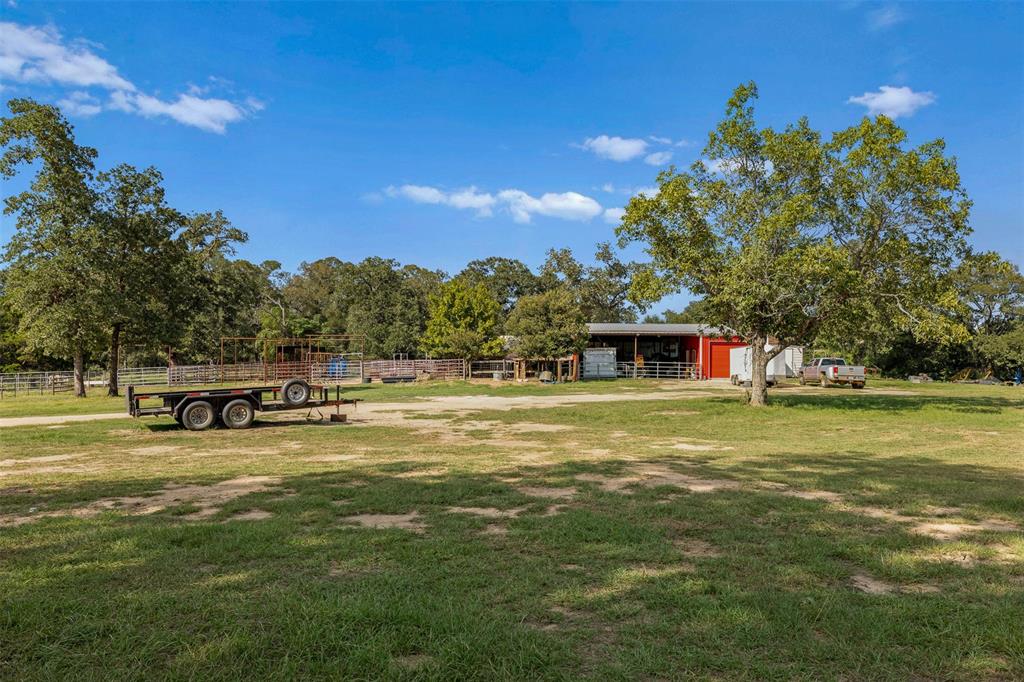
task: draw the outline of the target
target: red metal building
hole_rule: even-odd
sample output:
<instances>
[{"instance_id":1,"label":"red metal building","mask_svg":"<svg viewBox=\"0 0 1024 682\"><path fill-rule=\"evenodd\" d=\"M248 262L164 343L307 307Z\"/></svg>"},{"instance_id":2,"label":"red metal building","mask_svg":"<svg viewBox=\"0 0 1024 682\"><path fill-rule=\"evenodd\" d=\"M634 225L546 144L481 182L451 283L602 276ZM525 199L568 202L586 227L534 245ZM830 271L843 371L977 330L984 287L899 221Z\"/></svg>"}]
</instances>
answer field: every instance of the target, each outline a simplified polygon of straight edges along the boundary
<instances>
[{"instance_id":1,"label":"red metal building","mask_svg":"<svg viewBox=\"0 0 1024 682\"><path fill-rule=\"evenodd\" d=\"M616 361L624 363L634 362L637 356L642 357L645 364L658 363L680 363L694 367L696 376L703 379L714 378L728 378L730 371L729 349L746 345L738 338L720 329L701 324L621 323L588 323L590 335L588 348L616 348Z\"/></svg>"}]
</instances>

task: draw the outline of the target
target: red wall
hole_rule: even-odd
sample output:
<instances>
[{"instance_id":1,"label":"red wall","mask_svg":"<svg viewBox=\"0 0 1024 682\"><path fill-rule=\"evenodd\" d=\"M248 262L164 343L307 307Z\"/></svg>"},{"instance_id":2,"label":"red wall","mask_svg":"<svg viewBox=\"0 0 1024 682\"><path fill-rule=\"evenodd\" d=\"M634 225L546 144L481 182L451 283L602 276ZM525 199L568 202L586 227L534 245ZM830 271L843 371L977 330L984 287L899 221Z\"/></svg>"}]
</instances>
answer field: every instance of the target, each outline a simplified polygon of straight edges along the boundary
<instances>
[{"instance_id":1,"label":"red wall","mask_svg":"<svg viewBox=\"0 0 1024 682\"><path fill-rule=\"evenodd\" d=\"M727 378L729 375L728 365L724 368L712 366L711 357L711 347L713 344L719 347L724 346L728 348L741 347L747 345L737 337L725 338L702 337L701 342L701 355L700 359L702 363L701 370L703 379L712 378L713 374L720 378Z\"/></svg>"}]
</instances>

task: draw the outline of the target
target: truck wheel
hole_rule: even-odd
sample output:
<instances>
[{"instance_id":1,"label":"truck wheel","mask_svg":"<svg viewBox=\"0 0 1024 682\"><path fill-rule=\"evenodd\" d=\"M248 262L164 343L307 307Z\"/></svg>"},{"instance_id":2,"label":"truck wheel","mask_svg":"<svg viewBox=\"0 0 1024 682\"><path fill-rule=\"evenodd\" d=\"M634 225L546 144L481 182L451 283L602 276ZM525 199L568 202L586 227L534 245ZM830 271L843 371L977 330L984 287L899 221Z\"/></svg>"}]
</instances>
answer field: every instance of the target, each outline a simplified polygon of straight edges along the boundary
<instances>
[{"instance_id":1,"label":"truck wheel","mask_svg":"<svg viewBox=\"0 0 1024 682\"><path fill-rule=\"evenodd\" d=\"M296 378L286 381L283 385L281 391L282 400L288 405L292 407L300 407L306 404L310 398L311 392L309 384L305 381L301 379Z\"/></svg>"},{"instance_id":2,"label":"truck wheel","mask_svg":"<svg viewBox=\"0 0 1024 682\"><path fill-rule=\"evenodd\" d=\"M236 399L226 404L221 413L221 418L224 425L231 429L242 429L247 428L252 424L255 415L255 411L252 405L248 400L242 399Z\"/></svg>"},{"instance_id":3,"label":"truck wheel","mask_svg":"<svg viewBox=\"0 0 1024 682\"><path fill-rule=\"evenodd\" d=\"M205 401L195 401L187 405L182 412L182 423L188 430L199 431L204 430L213 425L216 415L214 409L210 403Z\"/></svg>"},{"instance_id":4,"label":"truck wheel","mask_svg":"<svg viewBox=\"0 0 1024 682\"><path fill-rule=\"evenodd\" d=\"M826 388L830 386L830 382L829 381L823 373L820 377L820 382L819 380L820 385L822 388Z\"/></svg>"}]
</instances>

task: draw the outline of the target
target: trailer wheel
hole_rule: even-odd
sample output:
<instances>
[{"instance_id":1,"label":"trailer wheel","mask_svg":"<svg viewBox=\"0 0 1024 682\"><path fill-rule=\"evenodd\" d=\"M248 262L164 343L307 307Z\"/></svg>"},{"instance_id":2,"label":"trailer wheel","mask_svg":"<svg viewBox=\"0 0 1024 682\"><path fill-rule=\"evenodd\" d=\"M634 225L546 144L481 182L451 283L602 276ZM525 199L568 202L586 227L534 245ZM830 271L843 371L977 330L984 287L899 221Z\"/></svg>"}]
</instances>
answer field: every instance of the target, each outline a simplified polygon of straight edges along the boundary
<instances>
[{"instance_id":1,"label":"trailer wheel","mask_svg":"<svg viewBox=\"0 0 1024 682\"><path fill-rule=\"evenodd\" d=\"M209 402L203 401L195 401L187 405L182 412L182 423L188 430L199 431L204 430L212 426L216 418L216 414L213 407Z\"/></svg>"},{"instance_id":2,"label":"trailer wheel","mask_svg":"<svg viewBox=\"0 0 1024 682\"><path fill-rule=\"evenodd\" d=\"M248 400L242 399L237 399L227 403L224 407L221 413L221 419L223 424L231 429L243 429L247 428L252 424L255 415L255 411L252 405Z\"/></svg>"},{"instance_id":3,"label":"trailer wheel","mask_svg":"<svg viewBox=\"0 0 1024 682\"><path fill-rule=\"evenodd\" d=\"M281 390L281 394L283 402L292 407L301 407L307 403L311 395L311 390L309 384L301 379L296 378L288 380L284 383Z\"/></svg>"}]
</instances>

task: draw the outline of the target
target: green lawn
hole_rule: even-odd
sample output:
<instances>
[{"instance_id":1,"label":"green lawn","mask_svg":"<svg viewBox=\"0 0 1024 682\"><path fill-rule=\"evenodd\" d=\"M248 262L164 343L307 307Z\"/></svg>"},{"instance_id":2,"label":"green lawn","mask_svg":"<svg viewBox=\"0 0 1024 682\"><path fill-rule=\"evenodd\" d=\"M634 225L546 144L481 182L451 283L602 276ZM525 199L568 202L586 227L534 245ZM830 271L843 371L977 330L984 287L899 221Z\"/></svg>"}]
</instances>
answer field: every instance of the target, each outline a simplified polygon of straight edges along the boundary
<instances>
[{"instance_id":1,"label":"green lawn","mask_svg":"<svg viewBox=\"0 0 1024 682\"><path fill-rule=\"evenodd\" d=\"M734 390L641 381L496 388L462 383L354 388L349 394L367 399L349 426L267 421L248 431L182 432L168 419L98 421L0 430L0 679L240 678L433 679L1020 679L1024 671L1024 388L873 382L866 391L788 387L772 392L772 407L751 411ZM0 417L47 413L50 404L3 400ZM100 412L119 403L68 398L66 412ZM579 393L600 394L590 402L542 408L543 401ZM504 410L497 401L535 395L538 403ZM373 403L408 403L408 412L374 411ZM425 396L433 411L413 412Z\"/></svg>"}]
</instances>

